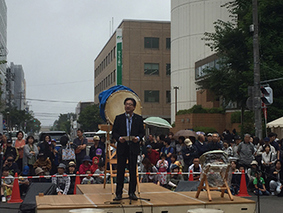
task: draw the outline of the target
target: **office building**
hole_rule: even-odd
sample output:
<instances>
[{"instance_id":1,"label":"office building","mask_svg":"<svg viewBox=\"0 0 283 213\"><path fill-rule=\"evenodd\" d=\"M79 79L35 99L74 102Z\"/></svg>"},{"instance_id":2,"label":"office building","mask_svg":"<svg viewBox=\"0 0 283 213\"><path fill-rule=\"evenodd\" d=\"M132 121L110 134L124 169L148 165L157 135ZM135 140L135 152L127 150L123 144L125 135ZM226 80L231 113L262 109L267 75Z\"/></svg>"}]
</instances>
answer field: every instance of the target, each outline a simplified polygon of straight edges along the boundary
<instances>
[{"instance_id":1,"label":"office building","mask_svg":"<svg viewBox=\"0 0 283 213\"><path fill-rule=\"evenodd\" d=\"M171 72L170 53L170 22L166 21L123 20L114 33L102 49L94 61L95 91L94 103L99 103L98 96L104 90L116 85L123 85L128 87L135 91L141 100L142 110L142 114L144 118L152 116L158 116L170 120L170 104L171 100L170 77Z\"/></svg>"},{"instance_id":2,"label":"office building","mask_svg":"<svg viewBox=\"0 0 283 213\"><path fill-rule=\"evenodd\" d=\"M6 0L0 0L0 72L1 88L2 92L1 101L4 106L5 104L4 100L6 99L6 84L5 80L6 72L6 65L5 61L7 60L7 52L8 54L7 47L7 7L5 1Z\"/></svg>"},{"instance_id":3,"label":"office building","mask_svg":"<svg viewBox=\"0 0 283 213\"><path fill-rule=\"evenodd\" d=\"M177 106L177 110L188 109L197 103L197 87L195 82L197 77L201 74L201 68L196 70L195 63L204 59L206 59L214 54L209 47L205 45L205 41L203 40L205 32L214 32L214 22L219 19L225 21L231 20L227 9L224 5L230 0L171 0L171 87L177 89L177 105L175 99L175 93L171 91L171 116L172 122L175 121L175 107Z\"/></svg>"}]
</instances>

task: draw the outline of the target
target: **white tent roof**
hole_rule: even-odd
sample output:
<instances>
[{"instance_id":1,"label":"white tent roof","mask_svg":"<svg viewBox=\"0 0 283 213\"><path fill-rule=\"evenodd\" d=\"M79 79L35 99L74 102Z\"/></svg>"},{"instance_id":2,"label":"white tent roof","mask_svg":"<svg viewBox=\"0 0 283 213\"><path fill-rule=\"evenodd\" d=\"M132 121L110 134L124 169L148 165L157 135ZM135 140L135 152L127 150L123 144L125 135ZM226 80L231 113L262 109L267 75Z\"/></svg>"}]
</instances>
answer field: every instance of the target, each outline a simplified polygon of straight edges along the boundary
<instances>
[{"instance_id":1,"label":"white tent roof","mask_svg":"<svg viewBox=\"0 0 283 213\"><path fill-rule=\"evenodd\" d=\"M266 125L268 128L272 128L283 127L283 117L279 118L266 124Z\"/></svg>"}]
</instances>

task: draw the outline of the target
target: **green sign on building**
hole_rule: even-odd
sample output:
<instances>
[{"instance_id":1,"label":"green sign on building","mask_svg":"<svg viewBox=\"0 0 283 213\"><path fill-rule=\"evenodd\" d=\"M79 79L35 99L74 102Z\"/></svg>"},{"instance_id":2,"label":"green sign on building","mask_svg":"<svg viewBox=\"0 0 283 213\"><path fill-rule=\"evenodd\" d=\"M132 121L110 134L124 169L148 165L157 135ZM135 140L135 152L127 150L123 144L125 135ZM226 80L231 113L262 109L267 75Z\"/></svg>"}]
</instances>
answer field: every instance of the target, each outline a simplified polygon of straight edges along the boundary
<instances>
[{"instance_id":1,"label":"green sign on building","mask_svg":"<svg viewBox=\"0 0 283 213\"><path fill-rule=\"evenodd\" d=\"M118 85L122 85L122 29L117 29L116 32L116 84Z\"/></svg>"}]
</instances>

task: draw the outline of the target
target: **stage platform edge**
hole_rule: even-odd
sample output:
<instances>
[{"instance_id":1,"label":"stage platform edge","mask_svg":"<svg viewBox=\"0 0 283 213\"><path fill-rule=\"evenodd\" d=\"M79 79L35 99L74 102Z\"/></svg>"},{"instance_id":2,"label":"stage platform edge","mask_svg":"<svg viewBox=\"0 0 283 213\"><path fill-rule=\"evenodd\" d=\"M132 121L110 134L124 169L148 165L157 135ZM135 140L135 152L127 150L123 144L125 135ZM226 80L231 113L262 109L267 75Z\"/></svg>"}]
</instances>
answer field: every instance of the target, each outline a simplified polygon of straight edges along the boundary
<instances>
[{"instance_id":1,"label":"stage platform edge","mask_svg":"<svg viewBox=\"0 0 283 213\"><path fill-rule=\"evenodd\" d=\"M57 212L68 213L71 209L90 208L103 209L107 213L141 213L139 212L148 213L177 213L182 212L186 213L189 209L201 208L216 209L220 209L228 213L255 213L256 203L251 200L234 196L234 201L231 201L226 193L222 199L220 195L222 193L215 191L211 192L212 196L212 201L209 203L206 192L201 192L199 198L195 198L196 192L174 192L152 183L143 183L140 185L141 189L141 194L137 197L149 198L151 201L133 201L131 205L129 204L129 200L123 200L121 204L109 204L115 196L111 192L111 185L106 185L105 190L101 184L83 185L77 185L77 195L62 195L60 196L56 195L36 196L37 210L38 213L53 213ZM125 186L123 197L127 197L127 183Z\"/></svg>"}]
</instances>

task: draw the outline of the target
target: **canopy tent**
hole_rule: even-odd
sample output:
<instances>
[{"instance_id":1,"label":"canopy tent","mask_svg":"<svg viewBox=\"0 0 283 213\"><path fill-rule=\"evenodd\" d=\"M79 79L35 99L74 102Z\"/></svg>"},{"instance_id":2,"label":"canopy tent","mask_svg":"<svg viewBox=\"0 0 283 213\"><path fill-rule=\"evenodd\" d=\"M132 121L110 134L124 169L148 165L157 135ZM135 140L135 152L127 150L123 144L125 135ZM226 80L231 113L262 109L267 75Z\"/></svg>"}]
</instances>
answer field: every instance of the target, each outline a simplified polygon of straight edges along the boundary
<instances>
[{"instance_id":1,"label":"canopy tent","mask_svg":"<svg viewBox=\"0 0 283 213\"><path fill-rule=\"evenodd\" d=\"M279 139L283 138L283 117L279 118L266 124L266 127L271 129L271 131L277 134Z\"/></svg>"},{"instance_id":2,"label":"canopy tent","mask_svg":"<svg viewBox=\"0 0 283 213\"><path fill-rule=\"evenodd\" d=\"M157 127L164 128L168 128L168 129L172 128L172 127L169 122L164 119L163 119L159 117L148 117L148 118L144 120L144 122L145 124Z\"/></svg>"}]
</instances>

